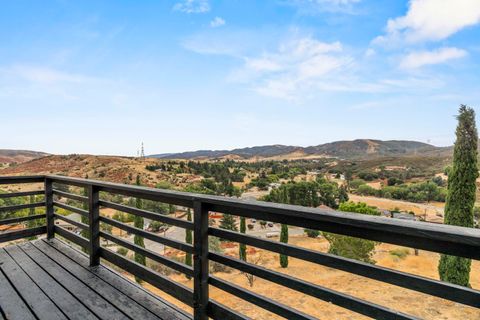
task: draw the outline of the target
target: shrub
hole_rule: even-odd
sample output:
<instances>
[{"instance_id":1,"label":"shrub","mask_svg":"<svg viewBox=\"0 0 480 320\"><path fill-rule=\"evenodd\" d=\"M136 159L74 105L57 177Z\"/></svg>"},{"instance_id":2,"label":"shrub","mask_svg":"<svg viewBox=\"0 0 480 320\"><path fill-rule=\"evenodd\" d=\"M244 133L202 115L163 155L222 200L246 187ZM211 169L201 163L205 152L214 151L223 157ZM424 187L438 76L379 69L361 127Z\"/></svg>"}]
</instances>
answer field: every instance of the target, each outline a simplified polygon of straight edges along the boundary
<instances>
[{"instance_id":1,"label":"shrub","mask_svg":"<svg viewBox=\"0 0 480 320\"><path fill-rule=\"evenodd\" d=\"M316 238L320 235L320 231L312 229L305 229L304 231L308 237L312 238Z\"/></svg>"},{"instance_id":2,"label":"shrub","mask_svg":"<svg viewBox=\"0 0 480 320\"><path fill-rule=\"evenodd\" d=\"M404 259L410 253L408 249L404 248L400 248L398 249L394 249L389 251L390 255L391 255L400 259Z\"/></svg>"},{"instance_id":3,"label":"shrub","mask_svg":"<svg viewBox=\"0 0 480 320\"><path fill-rule=\"evenodd\" d=\"M128 252L128 249L124 248L125 247L121 247L117 249L117 253L123 256L126 256Z\"/></svg>"}]
</instances>

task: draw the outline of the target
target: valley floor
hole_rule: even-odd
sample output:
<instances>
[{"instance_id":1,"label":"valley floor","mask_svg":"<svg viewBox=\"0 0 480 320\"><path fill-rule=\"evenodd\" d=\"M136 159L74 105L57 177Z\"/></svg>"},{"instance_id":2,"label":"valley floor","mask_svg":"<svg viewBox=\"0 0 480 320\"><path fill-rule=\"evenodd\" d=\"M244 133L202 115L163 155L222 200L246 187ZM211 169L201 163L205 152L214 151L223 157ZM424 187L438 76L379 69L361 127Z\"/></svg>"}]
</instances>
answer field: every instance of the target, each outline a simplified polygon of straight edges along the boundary
<instances>
[{"instance_id":1,"label":"valley floor","mask_svg":"<svg viewBox=\"0 0 480 320\"><path fill-rule=\"evenodd\" d=\"M480 310L475 308L437 298L341 271L290 258L288 268L284 269L280 268L278 255L273 253L248 247L249 262L258 260L258 265L280 272L329 288L413 315L423 319L480 319ZM248 289L252 289L257 293L289 305L312 316L324 319L366 319L368 318L347 310L261 279L256 279L253 288L249 288L246 276L242 273L237 271L216 273L220 277ZM414 249L409 249L404 259L392 254L392 250L405 250L405 248L387 244L381 244L376 247L374 258L378 265L431 278L438 279L437 267L439 255L431 252L420 251L418 256L414 256ZM227 294L215 288L211 288L211 297L216 300L255 319L281 319L266 311ZM325 252L328 248L328 242L322 238L313 239L302 236L295 236L290 238L290 243L302 247ZM474 261L472 265L471 284L473 288L480 289L480 261ZM145 287L171 302L176 303L186 310L190 309L149 284L144 284ZM192 288L193 282L180 275L170 275L172 279ZM234 256L238 255L238 248L235 244L225 249L225 253Z\"/></svg>"}]
</instances>

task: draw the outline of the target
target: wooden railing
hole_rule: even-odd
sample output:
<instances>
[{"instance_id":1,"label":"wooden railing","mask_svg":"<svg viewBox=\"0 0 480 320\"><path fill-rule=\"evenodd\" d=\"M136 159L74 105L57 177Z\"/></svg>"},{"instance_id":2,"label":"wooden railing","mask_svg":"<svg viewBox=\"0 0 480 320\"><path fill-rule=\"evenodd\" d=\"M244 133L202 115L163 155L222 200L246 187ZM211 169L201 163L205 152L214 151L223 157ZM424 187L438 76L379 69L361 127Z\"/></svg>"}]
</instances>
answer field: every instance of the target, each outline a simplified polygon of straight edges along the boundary
<instances>
[{"instance_id":1,"label":"wooden railing","mask_svg":"<svg viewBox=\"0 0 480 320\"><path fill-rule=\"evenodd\" d=\"M364 300L238 259L214 252L209 252L209 236L213 236L296 258L470 306L480 308L480 291L375 265L236 232L210 227L208 221L208 213L212 211L318 230L463 257L480 260L480 230L474 229L338 212L326 211L320 209L261 202L249 202L230 198L156 189L89 180L50 175L30 177L0 177L0 184L44 183L45 201L36 203L0 208L0 212L45 206L47 215L37 215L0 221L0 225L47 217L45 226L0 234L0 242L8 241L45 233L49 239L57 234L82 247L89 252L91 266L99 265L101 258L142 279L193 308L195 319L247 319L247 317L209 298L209 286L215 287L288 319L315 319L311 316L286 305L217 277L209 273L209 261L213 261L300 292L375 319L416 319L414 317L368 301ZM194 231L193 245L164 237L101 215L100 208L109 208ZM100 199L100 192L155 201L192 208L194 218L192 222ZM189 266L100 230L100 222L193 255L193 267ZM110 241L193 278L193 290L100 245L100 238ZM54 183L86 188L88 196L82 196L54 189ZM77 213L88 218L88 224L72 220L55 213L55 207ZM82 230L88 230L88 239L69 231L54 223L55 219L60 219ZM87 211L53 199L61 197L86 203ZM43 191L0 194L1 198L43 194Z\"/></svg>"}]
</instances>

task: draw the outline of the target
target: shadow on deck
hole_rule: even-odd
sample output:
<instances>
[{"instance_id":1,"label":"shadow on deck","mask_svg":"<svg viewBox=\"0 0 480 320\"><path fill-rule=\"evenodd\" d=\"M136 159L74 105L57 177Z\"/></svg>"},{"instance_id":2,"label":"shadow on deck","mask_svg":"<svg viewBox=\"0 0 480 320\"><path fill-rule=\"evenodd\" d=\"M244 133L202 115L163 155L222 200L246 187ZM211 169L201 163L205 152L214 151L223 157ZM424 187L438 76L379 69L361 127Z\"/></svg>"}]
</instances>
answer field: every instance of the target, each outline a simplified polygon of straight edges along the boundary
<instances>
[{"instance_id":1,"label":"shadow on deck","mask_svg":"<svg viewBox=\"0 0 480 320\"><path fill-rule=\"evenodd\" d=\"M89 257L61 241L54 240L38 240L19 245L13 245L0 249L0 319L44 319L48 320L61 319L167 319L191 319L188 315L167 302L151 294L139 286L104 265L89 268Z\"/></svg>"}]
</instances>

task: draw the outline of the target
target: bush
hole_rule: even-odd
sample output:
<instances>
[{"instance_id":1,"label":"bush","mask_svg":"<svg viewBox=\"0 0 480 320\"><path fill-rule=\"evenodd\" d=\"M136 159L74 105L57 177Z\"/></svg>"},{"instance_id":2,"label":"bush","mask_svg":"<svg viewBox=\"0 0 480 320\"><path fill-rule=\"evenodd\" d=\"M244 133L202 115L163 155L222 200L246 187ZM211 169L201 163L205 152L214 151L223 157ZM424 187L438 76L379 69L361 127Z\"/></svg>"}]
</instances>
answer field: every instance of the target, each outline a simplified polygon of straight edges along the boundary
<instances>
[{"instance_id":1,"label":"bush","mask_svg":"<svg viewBox=\"0 0 480 320\"><path fill-rule=\"evenodd\" d=\"M128 250L126 248L122 247L121 247L117 249L117 253L123 256L126 256L128 252Z\"/></svg>"},{"instance_id":2,"label":"bush","mask_svg":"<svg viewBox=\"0 0 480 320\"><path fill-rule=\"evenodd\" d=\"M364 184L364 185L359 186L357 190L357 193L361 195L368 196L376 196L377 194L377 190L372 187L368 185Z\"/></svg>"},{"instance_id":3,"label":"bush","mask_svg":"<svg viewBox=\"0 0 480 320\"><path fill-rule=\"evenodd\" d=\"M398 249L394 249L389 251L390 255L391 255L400 259L404 259L410 253L408 249L404 248L400 248Z\"/></svg>"},{"instance_id":4,"label":"bush","mask_svg":"<svg viewBox=\"0 0 480 320\"><path fill-rule=\"evenodd\" d=\"M358 177L366 181L372 181L376 179L378 179L378 174L374 172L364 171L366 172L360 172L358 175Z\"/></svg>"},{"instance_id":5,"label":"bush","mask_svg":"<svg viewBox=\"0 0 480 320\"><path fill-rule=\"evenodd\" d=\"M352 180L349 184L350 188L354 189L358 189L361 185L365 185L366 184L365 180L361 179L356 179Z\"/></svg>"},{"instance_id":6,"label":"bush","mask_svg":"<svg viewBox=\"0 0 480 320\"><path fill-rule=\"evenodd\" d=\"M320 235L320 231L312 229L305 229L304 231L308 237L312 238L316 238Z\"/></svg>"},{"instance_id":7,"label":"bush","mask_svg":"<svg viewBox=\"0 0 480 320\"><path fill-rule=\"evenodd\" d=\"M149 226L152 232L158 232L162 227L166 226L166 224L158 221L151 221Z\"/></svg>"}]
</instances>

